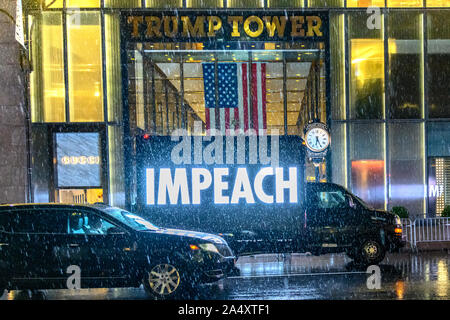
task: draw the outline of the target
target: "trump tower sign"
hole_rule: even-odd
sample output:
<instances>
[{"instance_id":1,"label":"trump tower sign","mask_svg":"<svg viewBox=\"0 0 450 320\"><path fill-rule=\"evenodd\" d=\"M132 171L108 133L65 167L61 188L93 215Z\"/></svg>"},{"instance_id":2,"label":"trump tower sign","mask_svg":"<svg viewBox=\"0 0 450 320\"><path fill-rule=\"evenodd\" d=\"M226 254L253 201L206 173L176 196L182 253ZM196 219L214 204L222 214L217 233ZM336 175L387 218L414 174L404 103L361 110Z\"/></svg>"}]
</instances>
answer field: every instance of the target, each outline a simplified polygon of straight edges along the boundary
<instances>
[{"instance_id":1,"label":"trump tower sign","mask_svg":"<svg viewBox=\"0 0 450 320\"><path fill-rule=\"evenodd\" d=\"M208 13L187 11L164 11L136 13L124 13L122 23L124 27L124 37L129 41L153 41L158 42L175 41L213 42L222 41L291 41L312 39L317 41L325 40L327 29L327 14L323 12L284 11L274 11L270 13L261 11L257 12L221 11L208 11Z\"/></svg>"}]
</instances>

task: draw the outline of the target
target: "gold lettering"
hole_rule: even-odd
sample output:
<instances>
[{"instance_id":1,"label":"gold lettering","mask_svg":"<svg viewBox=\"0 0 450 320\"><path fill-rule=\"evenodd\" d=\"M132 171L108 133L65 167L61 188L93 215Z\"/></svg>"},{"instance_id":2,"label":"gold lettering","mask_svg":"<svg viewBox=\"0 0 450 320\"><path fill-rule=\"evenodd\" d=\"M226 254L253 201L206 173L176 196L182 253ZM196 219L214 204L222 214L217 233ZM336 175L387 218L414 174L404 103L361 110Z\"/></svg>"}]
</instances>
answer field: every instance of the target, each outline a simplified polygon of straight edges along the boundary
<instances>
[{"instance_id":1,"label":"gold lettering","mask_svg":"<svg viewBox=\"0 0 450 320\"><path fill-rule=\"evenodd\" d=\"M303 28L304 20L304 16L291 16L290 18L292 26L291 36L294 37L299 37L297 36L304 37L305 35L305 31Z\"/></svg>"},{"instance_id":2,"label":"gold lettering","mask_svg":"<svg viewBox=\"0 0 450 320\"><path fill-rule=\"evenodd\" d=\"M205 16L198 16L195 21L194 26L192 26L191 22L188 16L182 16L181 19L183 23L183 36L194 37L205 37L205 32L204 28Z\"/></svg>"},{"instance_id":3,"label":"gold lettering","mask_svg":"<svg viewBox=\"0 0 450 320\"><path fill-rule=\"evenodd\" d=\"M151 37L155 36L156 37L160 37L162 36L161 31L161 20L159 17L153 16L146 16L145 19L147 26L146 37Z\"/></svg>"},{"instance_id":4,"label":"gold lettering","mask_svg":"<svg viewBox=\"0 0 450 320\"><path fill-rule=\"evenodd\" d=\"M229 16L228 19L228 23L231 24L232 24L232 30L233 30L231 34L232 37L240 37L239 27L239 23L242 23L243 21L243 16Z\"/></svg>"},{"instance_id":5,"label":"gold lettering","mask_svg":"<svg viewBox=\"0 0 450 320\"><path fill-rule=\"evenodd\" d=\"M216 31L220 30L222 26L222 20L217 16L209 16L208 19L209 26L208 37L215 37L216 35Z\"/></svg>"},{"instance_id":6,"label":"gold lettering","mask_svg":"<svg viewBox=\"0 0 450 320\"><path fill-rule=\"evenodd\" d=\"M322 21L320 17L316 16L307 16L306 18L308 27L307 36L310 37L314 37L314 34L319 37L323 36L323 34L320 29L321 29ZM312 23L316 22L315 23L315 24Z\"/></svg>"},{"instance_id":7,"label":"gold lettering","mask_svg":"<svg viewBox=\"0 0 450 320\"><path fill-rule=\"evenodd\" d=\"M173 16L164 16L163 18L164 28L164 32L167 37L172 37L172 38L176 37L176 36L178 32L178 22L177 17ZM170 23L172 20L172 31L170 28Z\"/></svg>"},{"instance_id":8,"label":"gold lettering","mask_svg":"<svg viewBox=\"0 0 450 320\"><path fill-rule=\"evenodd\" d=\"M268 16L264 16L263 18L265 22L267 30L268 30L269 37L273 37L275 33L275 29L276 30L278 31L278 35L279 37L283 37L287 20L287 17L283 16L278 17L276 16L272 17ZM280 21L281 19L281 23L280 25Z\"/></svg>"},{"instance_id":9,"label":"gold lettering","mask_svg":"<svg viewBox=\"0 0 450 320\"><path fill-rule=\"evenodd\" d=\"M258 37L263 32L264 28L263 22L260 17L255 16L251 16L247 18L244 23L244 29L247 35L248 35L251 37ZM257 23L258 27L257 30L253 31L250 28L250 24L253 23Z\"/></svg>"},{"instance_id":10,"label":"gold lettering","mask_svg":"<svg viewBox=\"0 0 450 320\"><path fill-rule=\"evenodd\" d=\"M139 36L139 26L143 21L143 17L141 16L129 16L127 20L128 24L132 24L133 31L132 32L132 37L136 38L137 37Z\"/></svg>"}]
</instances>

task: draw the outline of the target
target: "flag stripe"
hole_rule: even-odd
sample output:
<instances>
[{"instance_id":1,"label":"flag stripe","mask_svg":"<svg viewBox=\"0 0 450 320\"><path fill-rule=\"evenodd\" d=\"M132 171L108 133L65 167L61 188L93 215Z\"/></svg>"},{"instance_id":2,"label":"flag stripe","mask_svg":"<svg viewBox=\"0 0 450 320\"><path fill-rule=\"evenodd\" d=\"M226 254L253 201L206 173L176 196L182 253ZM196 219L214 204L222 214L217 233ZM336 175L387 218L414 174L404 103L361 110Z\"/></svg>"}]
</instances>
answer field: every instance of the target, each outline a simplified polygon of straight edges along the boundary
<instances>
[{"instance_id":1,"label":"flag stripe","mask_svg":"<svg viewBox=\"0 0 450 320\"><path fill-rule=\"evenodd\" d=\"M210 130L210 109L212 108L205 108L205 116L206 126L206 130Z\"/></svg>"},{"instance_id":2,"label":"flag stripe","mask_svg":"<svg viewBox=\"0 0 450 320\"><path fill-rule=\"evenodd\" d=\"M262 87L261 85L262 91L262 100L261 98L262 106L262 111L263 125L263 129L266 130L267 128L267 124L266 105L266 63L262 63L264 64L261 64L261 77ZM266 133L266 131L263 132Z\"/></svg>"},{"instance_id":3,"label":"flag stripe","mask_svg":"<svg viewBox=\"0 0 450 320\"><path fill-rule=\"evenodd\" d=\"M244 132L248 131L249 126L248 103L248 83L247 74L248 76L247 68L247 64L245 63L243 64L242 65L242 78L243 96L243 100L244 120Z\"/></svg>"},{"instance_id":4,"label":"flag stripe","mask_svg":"<svg viewBox=\"0 0 450 320\"><path fill-rule=\"evenodd\" d=\"M257 64L253 63L251 67L252 73L251 94L252 92L252 128L256 130L257 134L258 132L258 90L257 81L258 83L257 74Z\"/></svg>"}]
</instances>

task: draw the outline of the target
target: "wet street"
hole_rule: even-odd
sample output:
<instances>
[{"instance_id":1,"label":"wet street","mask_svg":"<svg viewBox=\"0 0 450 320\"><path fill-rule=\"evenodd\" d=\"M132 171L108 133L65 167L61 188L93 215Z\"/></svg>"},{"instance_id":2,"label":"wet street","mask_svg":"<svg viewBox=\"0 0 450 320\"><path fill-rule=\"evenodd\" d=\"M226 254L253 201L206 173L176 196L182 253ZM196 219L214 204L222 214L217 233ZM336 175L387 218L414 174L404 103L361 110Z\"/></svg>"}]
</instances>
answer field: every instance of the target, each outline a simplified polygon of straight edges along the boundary
<instances>
[{"instance_id":1,"label":"wet street","mask_svg":"<svg viewBox=\"0 0 450 320\"><path fill-rule=\"evenodd\" d=\"M389 254L380 266L381 276L381 289L368 289L367 280L370 275L365 268L355 266L349 258L342 254L333 254L318 256L311 256L303 254L281 255L261 255L242 257L238 260L238 266L241 271L241 276L226 279L217 285L204 288L196 299L222 299L231 300L274 299L278 300L299 299L434 299L450 299L450 254L446 252L435 252L414 254L405 253L397 254ZM34 294L33 299L63 300L68 299L94 300L115 299L146 299L145 291L141 288L101 289L59 290L48 290ZM28 293L19 291L12 291L2 297L2 299L29 299Z\"/></svg>"}]
</instances>

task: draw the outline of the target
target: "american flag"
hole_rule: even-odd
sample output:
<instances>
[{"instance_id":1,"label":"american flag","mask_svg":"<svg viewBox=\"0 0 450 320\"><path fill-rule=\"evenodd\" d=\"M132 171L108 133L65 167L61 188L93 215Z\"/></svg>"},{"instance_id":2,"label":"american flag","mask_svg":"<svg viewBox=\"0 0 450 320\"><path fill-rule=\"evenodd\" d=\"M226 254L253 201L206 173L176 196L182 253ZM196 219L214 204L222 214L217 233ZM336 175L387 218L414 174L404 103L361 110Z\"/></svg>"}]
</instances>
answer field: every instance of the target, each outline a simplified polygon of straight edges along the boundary
<instances>
[{"instance_id":1,"label":"american flag","mask_svg":"<svg viewBox=\"0 0 450 320\"><path fill-rule=\"evenodd\" d=\"M239 133L245 132L249 129L255 129L258 135L262 129L265 135L267 129L266 112L266 63L252 63L251 70L248 70L250 63L217 63L217 87L218 96L216 100L216 88L215 63L203 63L204 90L205 98L205 108L206 130L215 129L219 131L223 134L228 134L228 130L238 130ZM252 84L249 84L251 78Z\"/></svg>"}]
</instances>

